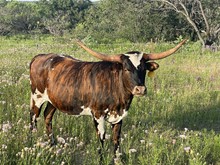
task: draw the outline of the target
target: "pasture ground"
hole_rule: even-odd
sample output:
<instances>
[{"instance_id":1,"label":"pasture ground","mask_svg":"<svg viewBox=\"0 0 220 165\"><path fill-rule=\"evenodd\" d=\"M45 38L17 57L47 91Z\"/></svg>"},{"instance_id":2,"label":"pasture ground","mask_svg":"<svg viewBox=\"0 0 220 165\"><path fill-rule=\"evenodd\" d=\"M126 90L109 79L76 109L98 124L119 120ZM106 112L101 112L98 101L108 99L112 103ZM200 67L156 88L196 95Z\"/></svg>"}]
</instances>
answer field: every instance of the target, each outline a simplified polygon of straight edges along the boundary
<instances>
[{"instance_id":1,"label":"pasture ground","mask_svg":"<svg viewBox=\"0 0 220 165\"><path fill-rule=\"evenodd\" d=\"M198 43L187 43L175 55L159 61L160 67L157 71L154 78L147 78L146 83L148 90L147 96L138 98L134 98L127 117L123 122L121 141L121 159L118 164L135 165L133 164L148 165L189 165L207 165L211 164L215 165L220 164L220 62L220 52L201 51ZM45 127L42 113L38 122L38 131L30 134L29 129L29 108L30 96L29 73L29 62L36 55L40 53L48 53L52 52L57 53L68 54L76 58L89 61L96 60L75 44L68 38L57 38L41 36L26 38L17 36L9 38L3 37L0 38L0 164L20 164L24 165L37 164L74 164L95 165L99 162L97 149L99 146L92 120L90 116L77 117L69 116L58 111L55 114L53 121L53 128L58 144L51 148L45 134ZM135 50L147 52L159 52L173 47L175 43L150 43L134 44L130 43L102 45L85 43L90 47L98 51L111 54L118 53L124 53L128 51ZM112 161L113 151L110 126L106 124L107 133L105 145L104 158L104 164L108 164Z\"/></svg>"}]
</instances>

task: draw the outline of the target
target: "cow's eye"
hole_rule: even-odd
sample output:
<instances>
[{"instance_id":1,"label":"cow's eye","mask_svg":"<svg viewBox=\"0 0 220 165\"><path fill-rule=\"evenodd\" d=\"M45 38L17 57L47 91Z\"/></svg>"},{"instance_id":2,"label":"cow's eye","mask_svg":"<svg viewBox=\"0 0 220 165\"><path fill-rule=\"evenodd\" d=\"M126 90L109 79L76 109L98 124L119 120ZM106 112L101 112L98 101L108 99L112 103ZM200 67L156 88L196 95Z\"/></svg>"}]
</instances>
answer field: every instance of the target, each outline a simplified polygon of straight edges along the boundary
<instances>
[{"instance_id":1,"label":"cow's eye","mask_svg":"<svg viewBox=\"0 0 220 165\"><path fill-rule=\"evenodd\" d=\"M127 68L125 68L124 71L129 72L131 72L131 70Z\"/></svg>"}]
</instances>

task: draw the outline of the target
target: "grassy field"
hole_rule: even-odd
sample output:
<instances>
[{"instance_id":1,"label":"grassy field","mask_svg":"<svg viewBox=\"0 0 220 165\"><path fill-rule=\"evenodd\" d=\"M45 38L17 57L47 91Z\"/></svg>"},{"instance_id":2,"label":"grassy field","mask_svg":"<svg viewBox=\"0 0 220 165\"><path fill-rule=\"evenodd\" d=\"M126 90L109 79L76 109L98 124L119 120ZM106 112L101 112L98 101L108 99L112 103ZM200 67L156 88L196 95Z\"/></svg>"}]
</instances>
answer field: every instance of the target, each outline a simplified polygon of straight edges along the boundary
<instances>
[{"instance_id":1,"label":"grassy field","mask_svg":"<svg viewBox=\"0 0 220 165\"><path fill-rule=\"evenodd\" d=\"M149 165L207 165L211 164L215 165L220 164L220 62L220 52L201 51L198 43L188 43L176 54L163 60L157 61L160 65L154 78L147 78L146 83L148 90L147 96L139 98L134 98L127 117L123 122L120 151L122 155L119 164L134 165L134 164ZM99 160L97 149L99 146L92 120L90 116L77 117L69 116L58 111L56 112L53 120L54 132L58 142L56 146L50 147L45 131L45 127L42 113L38 122L38 131L30 134L29 129L29 108L30 96L29 73L29 61L37 54L50 52L68 54L77 58L90 61L96 60L74 44L74 42L67 38L35 37L27 39L20 37L9 38L1 37L0 40L0 164L20 164L25 165L36 164L40 165L49 164L72 164L94 165L98 164ZM92 48L98 51L111 54L116 53L121 53L133 50L137 50L147 52L158 52L163 51L176 45L172 43L119 44L103 45L85 43ZM107 132L104 155L104 164L112 163L113 149L110 126L107 123Z\"/></svg>"}]
</instances>

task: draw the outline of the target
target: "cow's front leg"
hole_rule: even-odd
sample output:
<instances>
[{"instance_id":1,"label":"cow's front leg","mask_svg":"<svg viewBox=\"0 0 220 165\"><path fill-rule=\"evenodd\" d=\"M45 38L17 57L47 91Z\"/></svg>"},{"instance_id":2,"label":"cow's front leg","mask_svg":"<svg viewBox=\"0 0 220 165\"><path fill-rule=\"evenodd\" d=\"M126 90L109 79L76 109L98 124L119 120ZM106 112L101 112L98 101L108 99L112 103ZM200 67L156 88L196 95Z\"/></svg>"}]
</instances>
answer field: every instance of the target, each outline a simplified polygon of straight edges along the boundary
<instances>
[{"instance_id":1,"label":"cow's front leg","mask_svg":"<svg viewBox=\"0 0 220 165\"><path fill-rule=\"evenodd\" d=\"M99 150L100 159L100 163L102 163L103 159L102 153L103 151L105 136L105 128L104 121L105 123L104 117L100 116L102 117L96 118L94 116L94 122L96 130L97 135L101 143L101 148Z\"/></svg>"},{"instance_id":2,"label":"cow's front leg","mask_svg":"<svg viewBox=\"0 0 220 165\"><path fill-rule=\"evenodd\" d=\"M122 123L122 119L119 123L113 124L112 125L113 136L114 150L114 154L115 158L118 158L119 157L118 153L119 155L119 144L121 131Z\"/></svg>"}]
</instances>

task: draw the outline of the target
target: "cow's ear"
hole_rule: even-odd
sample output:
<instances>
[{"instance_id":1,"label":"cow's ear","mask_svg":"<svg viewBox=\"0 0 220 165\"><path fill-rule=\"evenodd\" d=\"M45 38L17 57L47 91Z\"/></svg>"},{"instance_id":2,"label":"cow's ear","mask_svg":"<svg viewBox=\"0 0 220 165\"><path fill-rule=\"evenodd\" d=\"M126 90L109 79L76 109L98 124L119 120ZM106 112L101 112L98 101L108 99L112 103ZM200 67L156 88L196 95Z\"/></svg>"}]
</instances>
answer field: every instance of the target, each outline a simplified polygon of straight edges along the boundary
<instances>
[{"instance_id":1,"label":"cow's ear","mask_svg":"<svg viewBox=\"0 0 220 165\"><path fill-rule=\"evenodd\" d=\"M147 62L145 65L145 69L151 71L153 71L159 68L159 64L158 64L155 62Z\"/></svg>"}]
</instances>

